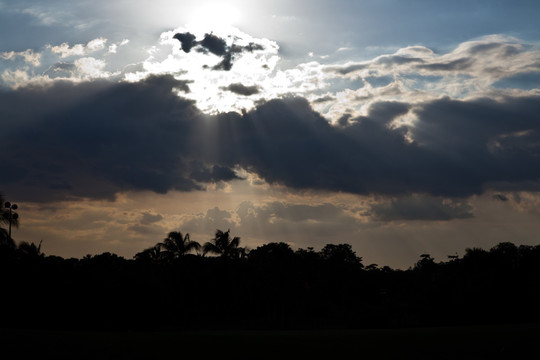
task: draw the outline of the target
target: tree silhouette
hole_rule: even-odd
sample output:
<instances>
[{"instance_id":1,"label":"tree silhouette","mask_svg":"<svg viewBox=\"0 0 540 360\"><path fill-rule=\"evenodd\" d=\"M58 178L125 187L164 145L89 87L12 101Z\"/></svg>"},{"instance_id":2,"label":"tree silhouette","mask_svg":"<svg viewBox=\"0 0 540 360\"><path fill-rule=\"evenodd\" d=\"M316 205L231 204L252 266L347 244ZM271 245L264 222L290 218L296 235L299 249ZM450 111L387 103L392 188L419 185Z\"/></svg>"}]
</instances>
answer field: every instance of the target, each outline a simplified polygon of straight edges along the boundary
<instances>
[{"instance_id":1,"label":"tree silhouette","mask_svg":"<svg viewBox=\"0 0 540 360\"><path fill-rule=\"evenodd\" d=\"M249 258L258 262L268 262L281 263L286 262L290 260L295 256L294 252L288 244L282 242L278 243L274 243L276 242L262 245L253 250L249 254Z\"/></svg>"},{"instance_id":2,"label":"tree silhouette","mask_svg":"<svg viewBox=\"0 0 540 360\"><path fill-rule=\"evenodd\" d=\"M1 246L7 249L14 250L16 247L15 242L9 236L7 230L0 226L0 246ZM9 225L10 220L9 211L4 205L5 203L3 196L0 193L0 225ZM11 221L11 225L17 227L18 227L19 223L18 218L12 216Z\"/></svg>"},{"instance_id":3,"label":"tree silhouette","mask_svg":"<svg viewBox=\"0 0 540 360\"><path fill-rule=\"evenodd\" d=\"M8 232L5 228L0 228L0 248L4 249L15 250L16 246L14 241L8 236Z\"/></svg>"},{"instance_id":4,"label":"tree silhouette","mask_svg":"<svg viewBox=\"0 0 540 360\"><path fill-rule=\"evenodd\" d=\"M1 193L0 196L0 224L3 224L8 225L9 223L9 209L6 208L4 204L6 203ZM11 221L12 226L18 227L19 223L18 218L12 216Z\"/></svg>"},{"instance_id":5,"label":"tree silhouette","mask_svg":"<svg viewBox=\"0 0 540 360\"><path fill-rule=\"evenodd\" d=\"M230 232L230 228L228 231L224 232L218 229L215 234L214 238L210 242L206 242L203 246L203 254L212 253L220 256L226 258L238 258L241 252L239 247L240 241L240 237L235 237L231 239Z\"/></svg>"},{"instance_id":6,"label":"tree silhouette","mask_svg":"<svg viewBox=\"0 0 540 360\"><path fill-rule=\"evenodd\" d=\"M286 243L268 243L250 251L246 260L242 260L239 238L231 236L230 232L217 231L214 238L205 245L205 252L223 256L209 259L198 256L171 262L165 256L165 246L160 243L135 255L135 261L128 260L111 253L67 259L42 255L40 243L21 242L12 252L0 247L0 269L4 275L1 289L10 296L0 297L1 308L26 309L38 297L47 312L4 311L1 323L11 327L56 326L86 329L100 329L104 326L114 329L238 329L248 327L260 329L327 329L441 326L504 323L540 323L540 286L540 246L516 246L510 243L501 243L490 250L467 249L464 255L446 262L437 262L427 253L420 255L419 261L407 270L394 270L387 266L368 265L364 268L348 244L330 244L317 251L312 248L294 250ZM189 236L173 232L162 242L169 244L171 257L189 253L191 246ZM149 316L138 312L143 308L176 309L168 316ZM220 309L216 311L216 299L228 299L219 303Z\"/></svg>"},{"instance_id":7,"label":"tree silhouette","mask_svg":"<svg viewBox=\"0 0 540 360\"><path fill-rule=\"evenodd\" d=\"M425 269L431 269L435 263L434 262L434 258L429 254L425 253L420 255L420 260L415 264L415 268L420 270Z\"/></svg>"},{"instance_id":8,"label":"tree silhouette","mask_svg":"<svg viewBox=\"0 0 540 360\"><path fill-rule=\"evenodd\" d=\"M365 270L370 271L375 271L379 270L378 265L379 264L374 263L372 264L371 264L365 267Z\"/></svg>"},{"instance_id":9,"label":"tree silhouette","mask_svg":"<svg viewBox=\"0 0 540 360\"><path fill-rule=\"evenodd\" d=\"M500 268L503 268L508 270L517 268L519 263L518 247L512 243L508 242L502 242L492 248L489 252L493 259Z\"/></svg>"},{"instance_id":10,"label":"tree silhouette","mask_svg":"<svg viewBox=\"0 0 540 360\"><path fill-rule=\"evenodd\" d=\"M136 254L135 253L134 259L138 261L153 263L158 263L162 260L163 256L163 252L162 254L159 243L154 246L146 249Z\"/></svg>"},{"instance_id":11,"label":"tree silhouette","mask_svg":"<svg viewBox=\"0 0 540 360\"><path fill-rule=\"evenodd\" d=\"M41 249L42 241L40 241L39 245L36 246L34 242L30 243L24 241L19 244L18 248L18 252L25 257L32 258L44 257L44 255L41 251Z\"/></svg>"},{"instance_id":12,"label":"tree silhouette","mask_svg":"<svg viewBox=\"0 0 540 360\"><path fill-rule=\"evenodd\" d=\"M201 247L199 243L195 241L190 240L189 234L184 235L180 232L172 231L168 235L163 242L158 244L161 249L163 249L163 255L165 259L171 260L178 259L187 254L193 250L198 251Z\"/></svg>"},{"instance_id":13,"label":"tree silhouette","mask_svg":"<svg viewBox=\"0 0 540 360\"><path fill-rule=\"evenodd\" d=\"M357 257L350 244L340 244L336 245L332 244L327 244L321 251L321 255L323 259L327 261L332 263L351 264L361 264L362 257Z\"/></svg>"}]
</instances>

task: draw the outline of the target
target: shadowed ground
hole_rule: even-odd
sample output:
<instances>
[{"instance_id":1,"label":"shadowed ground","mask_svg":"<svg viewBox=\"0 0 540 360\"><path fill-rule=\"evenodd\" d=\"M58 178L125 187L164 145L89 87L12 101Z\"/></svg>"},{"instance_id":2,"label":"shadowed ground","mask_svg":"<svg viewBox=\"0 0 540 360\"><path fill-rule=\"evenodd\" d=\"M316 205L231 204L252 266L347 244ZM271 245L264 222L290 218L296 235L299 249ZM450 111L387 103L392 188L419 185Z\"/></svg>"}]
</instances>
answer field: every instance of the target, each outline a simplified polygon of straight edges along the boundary
<instances>
[{"instance_id":1,"label":"shadowed ground","mask_svg":"<svg viewBox=\"0 0 540 360\"><path fill-rule=\"evenodd\" d=\"M73 332L1 329L0 334L1 353L4 359L28 358L83 359L116 359L223 358L250 359L339 359L343 358L374 359L493 359L526 358L528 354L537 354L540 349L540 324L521 325L424 328L381 330L276 331L212 331L190 332Z\"/></svg>"}]
</instances>

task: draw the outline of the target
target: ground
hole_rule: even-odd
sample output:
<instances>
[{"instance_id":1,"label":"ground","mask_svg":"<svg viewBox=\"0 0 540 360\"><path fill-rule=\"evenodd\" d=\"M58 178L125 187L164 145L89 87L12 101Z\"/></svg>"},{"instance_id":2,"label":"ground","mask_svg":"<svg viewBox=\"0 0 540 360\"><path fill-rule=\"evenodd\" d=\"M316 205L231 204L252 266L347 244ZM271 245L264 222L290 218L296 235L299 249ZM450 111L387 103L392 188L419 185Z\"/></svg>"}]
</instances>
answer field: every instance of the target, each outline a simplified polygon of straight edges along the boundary
<instances>
[{"instance_id":1,"label":"ground","mask_svg":"<svg viewBox=\"0 0 540 360\"><path fill-rule=\"evenodd\" d=\"M142 332L80 332L0 329L0 342L4 359L28 358L83 359L165 359L176 358L199 359L203 358L268 359L405 359L520 359L531 353L537 353L540 342L540 324L496 325L484 326L362 330L256 331Z\"/></svg>"}]
</instances>

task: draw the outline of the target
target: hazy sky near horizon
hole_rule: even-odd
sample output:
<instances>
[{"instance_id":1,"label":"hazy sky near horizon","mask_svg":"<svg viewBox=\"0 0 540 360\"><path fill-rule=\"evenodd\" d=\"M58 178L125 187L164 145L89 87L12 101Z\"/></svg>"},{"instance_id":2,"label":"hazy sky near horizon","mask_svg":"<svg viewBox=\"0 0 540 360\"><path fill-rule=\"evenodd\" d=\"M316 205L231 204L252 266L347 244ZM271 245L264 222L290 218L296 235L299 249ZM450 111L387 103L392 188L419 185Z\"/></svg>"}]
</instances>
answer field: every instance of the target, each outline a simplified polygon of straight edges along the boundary
<instances>
[{"instance_id":1,"label":"hazy sky near horizon","mask_svg":"<svg viewBox=\"0 0 540 360\"><path fill-rule=\"evenodd\" d=\"M533 245L539 244L540 136L540 3L536 1L429 1L425 0L249 1L0 1L0 162L0 191L6 199L20 204L21 227L13 232L16 241L42 241L45 254L79 257L109 251L128 257L162 240L169 231L180 230L201 243L211 238L216 229L229 229L251 249L268 242L287 241L293 248L320 247L328 243L348 243L368 263L408 268L425 252L440 260L471 247L489 248L502 241Z\"/></svg>"}]
</instances>

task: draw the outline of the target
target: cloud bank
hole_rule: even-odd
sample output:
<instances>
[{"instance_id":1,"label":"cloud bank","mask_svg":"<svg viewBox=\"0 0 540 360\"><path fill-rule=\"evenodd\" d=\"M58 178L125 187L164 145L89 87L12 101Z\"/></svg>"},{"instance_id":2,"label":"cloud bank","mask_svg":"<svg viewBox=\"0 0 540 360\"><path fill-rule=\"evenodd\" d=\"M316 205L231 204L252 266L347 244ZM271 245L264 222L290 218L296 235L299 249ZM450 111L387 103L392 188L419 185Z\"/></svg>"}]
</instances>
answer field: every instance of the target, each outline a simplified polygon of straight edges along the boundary
<instances>
[{"instance_id":1,"label":"cloud bank","mask_svg":"<svg viewBox=\"0 0 540 360\"><path fill-rule=\"evenodd\" d=\"M540 96L508 96L500 100L482 98L467 100L443 98L416 104L396 102L376 102L371 105L366 116L351 117L341 126L335 126L313 109L307 99L296 97L269 100L244 113L202 114L192 101L177 95L178 91L189 92L189 84L166 75L150 77L137 83L118 83L94 81L77 84L60 82L46 88L28 87L0 92L0 117L13 120L4 124L0 158L5 175L0 181L2 188L8 187L22 199L42 199L78 197L109 198L118 192L129 190L150 190L161 194L171 190L189 191L203 189L206 183L239 180L235 169L243 169L256 174L270 184L280 184L296 190L318 190L391 196L419 193L447 197L465 197L491 189L512 190L537 189L540 176L540 122ZM395 119L412 113L417 118L413 125L395 125Z\"/></svg>"}]
</instances>

